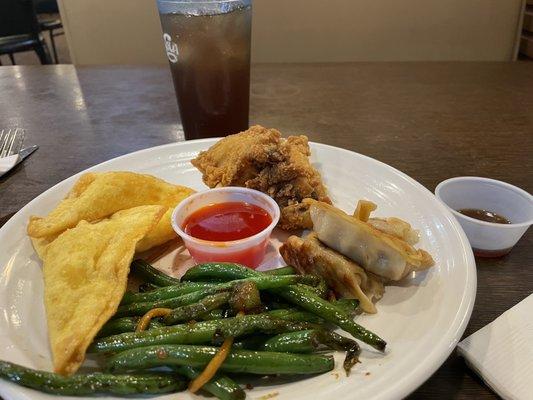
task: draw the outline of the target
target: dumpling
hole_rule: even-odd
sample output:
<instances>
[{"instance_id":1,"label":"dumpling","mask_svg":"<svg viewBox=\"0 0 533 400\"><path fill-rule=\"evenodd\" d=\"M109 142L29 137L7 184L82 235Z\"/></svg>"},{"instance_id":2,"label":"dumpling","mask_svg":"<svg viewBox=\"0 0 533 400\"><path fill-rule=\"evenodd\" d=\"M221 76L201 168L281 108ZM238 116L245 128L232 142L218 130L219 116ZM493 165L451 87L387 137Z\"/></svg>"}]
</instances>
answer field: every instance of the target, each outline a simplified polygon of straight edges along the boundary
<instances>
[{"instance_id":1,"label":"dumpling","mask_svg":"<svg viewBox=\"0 0 533 400\"><path fill-rule=\"evenodd\" d=\"M410 224L398 218L394 217L390 217L386 218L369 218L367 222L369 224L373 227L384 233L394 236L412 245L418 243L419 239L419 235L418 231L412 228Z\"/></svg>"},{"instance_id":2,"label":"dumpling","mask_svg":"<svg viewBox=\"0 0 533 400\"><path fill-rule=\"evenodd\" d=\"M382 298L384 288L380 278L368 273L355 263L337 252L328 248L317 239L316 234L312 233L303 240L296 236L290 236L280 248L280 252L286 263L293 266L302 274L307 273L318 275L324 278L329 286L341 297L358 299L362 310L369 313L376 313L377 311L373 301Z\"/></svg>"},{"instance_id":3,"label":"dumpling","mask_svg":"<svg viewBox=\"0 0 533 400\"><path fill-rule=\"evenodd\" d=\"M382 232L389 234L403 240L412 245L416 244L419 239L418 231L412 229L410 224L396 217L380 218L370 218L370 214L377 209L377 205L371 201L365 200L359 200L353 215L353 217L363 222L366 222Z\"/></svg>"},{"instance_id":4,"label":"dumpling","mask_svg":"<svg viewBox=\"0 0 533 400\"><path fill-rule=\"evenodd\" d=\"M430 254L423 250L414 248L411 244L394 235L383 232L370 224L353 217L326 203L311 200L310 214L313 225L313 229L317 234L318 238L329 247L350 258L368 271L387 279L395 281L400 280L411 272L429 268L434 262Z\"/></svg>"}]
</instances>

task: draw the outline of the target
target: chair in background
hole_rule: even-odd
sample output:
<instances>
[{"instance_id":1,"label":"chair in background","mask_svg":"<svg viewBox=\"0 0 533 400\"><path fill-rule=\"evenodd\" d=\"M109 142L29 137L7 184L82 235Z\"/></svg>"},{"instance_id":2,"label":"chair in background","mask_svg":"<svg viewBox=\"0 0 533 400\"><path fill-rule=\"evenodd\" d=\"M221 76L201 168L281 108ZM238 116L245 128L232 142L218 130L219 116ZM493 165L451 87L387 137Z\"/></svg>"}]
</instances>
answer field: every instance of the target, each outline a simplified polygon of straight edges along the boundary
<instances>
[{"instance_id":1,"label":"chair in background","mask_svg":"<svg viewBox=\"0 0 533 400\"><path fill-rule=\"evenodd\" d=\"M59 63L57 51L55 41L55 37L65 34L62 30L63 26L60 18L53 18L39 17L40 30L44 31L48 31L50 38L50 43L51 43L54 61L57 65ZM39 15L46 14L54 14L58 15L59 11L57 3L57 0L32 0L34 1L36 13Z\"/></svg>"},{"instance_id":2,"label":"chair in background","mask_svg":"<svg viewBox=\"0 0 533 400\"><path fill-rule=\"evenodd\" d=\"M0 3L0 55L8 54L13 66L15 63L14 53L34 50L42 64L51 64L52 60L46 43L42 35L32 0L2 0Z\"/></svg>"}]
</instances>

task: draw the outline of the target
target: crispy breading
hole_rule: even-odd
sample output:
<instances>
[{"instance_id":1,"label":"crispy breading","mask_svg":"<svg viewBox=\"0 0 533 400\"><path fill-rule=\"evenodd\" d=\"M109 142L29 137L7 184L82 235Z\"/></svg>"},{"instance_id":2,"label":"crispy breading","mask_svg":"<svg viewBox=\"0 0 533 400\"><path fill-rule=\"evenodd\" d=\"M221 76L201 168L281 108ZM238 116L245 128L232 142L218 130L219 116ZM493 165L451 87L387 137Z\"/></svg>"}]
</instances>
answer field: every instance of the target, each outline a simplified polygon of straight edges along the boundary
<instances>
[{"instance_id":1,"label":"crispy breading","mask_svg":"<svg viewBox=\"0 0 533 400\"><path fill-rule=\"evenodd\" d=\"M37 253L42 257L45 246L66 229L76 226L79 221L84 220L93 222L106 217L121 210L143 205L161 205L168 208L165 215L157 226L138 243L137 251L144 251L162 244L176 237L170 222L170 216L174 207L182 200L194 192L192 189L183 186L171 184L153 176L123 171L114 172L92 172L82 175L74 185L64 200L59 203L56 208L43 218L32 216L28 225L28 233L32 240Z\"/></svg>"},{"instance_id":2,"label":"crispy breading","mask_svg":"<svg viewBox=\"0 0 533 400\"><path fill-rule=\"evenodd\" d=\"M263 192L271 196L279 205L282 211L279 227L289 230L309 227L309 219L301 216L302 208L300 204L305 197L331 203L318 171L309 162L310 150L306 136L291 136L286 139L282 138L280 132L274 129L268 129L261 126L253 126L247 130L236 135L231 135L219 141L208 150L200 153L197 158L190 162L202 172L204 183L210 187L227 186L238 186L252 188Z\"/></svg>"},{"instance_id":3,"label":"crispy breading","mask_svg":"<svg viewBox=\"0 0 533 400\"><path fill-rule=\"evenodd\" d=\"M61 374L68 375L75 372L84 360L86 350L100 329L115 312L126 289L129 267L133 257L136 245L159 221L167 207L155 205L147 205L117 212L109 218L93 223L81 221L75 227L65 231L49 244L43 254L43 261L45 304L49 336L55 371Z\"/></svg>"}]
</instances>

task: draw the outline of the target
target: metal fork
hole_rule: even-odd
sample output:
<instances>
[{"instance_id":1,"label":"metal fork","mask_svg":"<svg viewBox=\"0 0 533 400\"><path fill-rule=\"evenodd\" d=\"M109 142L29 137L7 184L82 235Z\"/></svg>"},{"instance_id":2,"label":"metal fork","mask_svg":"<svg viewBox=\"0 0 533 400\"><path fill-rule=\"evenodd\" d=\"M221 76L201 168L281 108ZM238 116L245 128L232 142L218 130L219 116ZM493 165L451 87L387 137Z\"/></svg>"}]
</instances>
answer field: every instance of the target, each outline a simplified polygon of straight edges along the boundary
<instances>
[{"instance_id":1,"label":"metal fork","mask_svg":"<svg viewBox=\"0 0 533 400\"><path fill-rule=\"evenodd\" d=\"M14 129L2 129L0 133L0 158L10 156L19 153L22 147L24 139L25 133L23 129L18 128Z\"/></svg>"}]
</instances>

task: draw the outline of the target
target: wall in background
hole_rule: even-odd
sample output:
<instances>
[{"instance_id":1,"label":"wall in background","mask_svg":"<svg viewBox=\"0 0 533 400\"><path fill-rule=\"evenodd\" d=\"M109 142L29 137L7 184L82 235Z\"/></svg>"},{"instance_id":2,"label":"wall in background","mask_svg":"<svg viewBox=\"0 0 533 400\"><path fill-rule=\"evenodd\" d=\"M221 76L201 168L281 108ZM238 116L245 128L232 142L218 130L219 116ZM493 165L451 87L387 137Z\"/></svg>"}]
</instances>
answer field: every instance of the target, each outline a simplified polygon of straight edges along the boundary
<instances>
[{"instance_id":1,"label":"wall in background","mask_svg":"<svg viewBox=\"0 0 533 400\"><path fill-rule=\"evenodd\" d=\"M274 0L254 0L252 61L260 62L392 61L445 60L490 60L505 61L514 59L521 9L524 0ZM72 59L74 64L139 64L166 63L161 38L161 31L155 0L59 0Z\"/></svg>"},{"instance_id":2,"label":"wall in background","mask_svg":"<svg viewBox=\"0 0 533 400\"><path fill-rule=\"evenodd\" d=\"M167 63L161 38L161 29L155 0L58 0L61 15L69 47L72 63L80 65L93 64L140 64Z\"/></svg>"}]
</instances>

